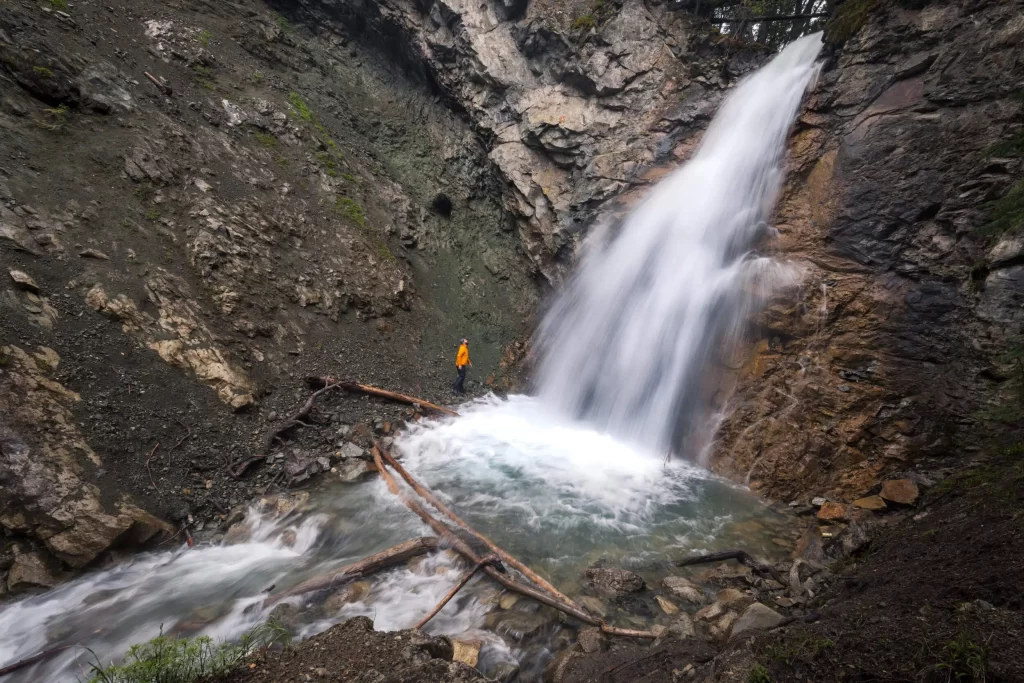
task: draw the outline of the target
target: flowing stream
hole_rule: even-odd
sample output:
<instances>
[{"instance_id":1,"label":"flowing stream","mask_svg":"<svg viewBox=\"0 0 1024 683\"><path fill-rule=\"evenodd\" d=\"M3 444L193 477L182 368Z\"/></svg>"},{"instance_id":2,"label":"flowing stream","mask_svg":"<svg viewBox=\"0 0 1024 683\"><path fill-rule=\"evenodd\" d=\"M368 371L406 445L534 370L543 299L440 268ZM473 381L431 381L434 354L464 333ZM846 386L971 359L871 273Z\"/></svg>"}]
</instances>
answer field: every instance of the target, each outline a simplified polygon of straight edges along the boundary
<instances>
[{"instance_id":1,"label":"flowing stream","mask_svg":"<svg viewBox=\"0 0 1024 683\"><path fill-rule=\"evenodd\" d=\"M797 42L731 93L693 160L659 185L613 237L591 247L580 272L540 331L546 352L540 368L540 397L485 398L460 408L462 416L413 426L394 444L408 469L469 522L571 595L581 595L581 570L597 561L632 568L655 582L667 559L697 551L739 546L769 557L781 555L791 539L789 523L747 492L681 459L665 460L682 414L685 431L692 432L703 417L702 372L786 269L749 253L763 232L780 180L785 137L813 73L821 37L812 35ZM139 555L112 568L93 571L56 589L0 607L0 667L57 645L75 646L7 678L4 683L87 680L89 662L115 660L131 645L164 633L233 638L268 617L267 588L276 592L404 540L431 533L391 495L377 477L355 484L327 483L312 492L263 501L225 539ZM297 598L273 610L299 637L309 636L355 614L371 616L380 630L407 628L417 622L453 585L462 571L458 557L442 552L401 565L327 596ZM483 640L480 669L489 674L516 661L523 681L536 680L553 650L572 641L573 632L529 601L507 597L479 576L428 625L428 631ZM610 622L644 629L668 619L649 598L601 606Z\"/></svg>"}]
</instances>

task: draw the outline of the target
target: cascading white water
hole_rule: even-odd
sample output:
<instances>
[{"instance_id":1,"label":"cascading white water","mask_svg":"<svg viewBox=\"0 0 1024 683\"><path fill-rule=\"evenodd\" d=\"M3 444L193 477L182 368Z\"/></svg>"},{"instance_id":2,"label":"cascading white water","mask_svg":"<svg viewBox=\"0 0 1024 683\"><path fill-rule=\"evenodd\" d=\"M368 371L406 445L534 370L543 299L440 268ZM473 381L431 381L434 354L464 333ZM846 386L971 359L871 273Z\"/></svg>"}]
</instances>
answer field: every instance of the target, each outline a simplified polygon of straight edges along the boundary
<instances>
[{"instance_id":1,"label":"cascading white water","mask_svg":"<svg viewBox=\"0 0 1024 683\"><path fill-rule=\"evenodd\" d=\"M703 368L741 327L744 317L778 281L782 267L748 255L768 218L780 181L785 138L804 91L813 76L821 39L816 35L798 41L732 93L712 125L696 158L657 187L612 240L592 243L581 272L548 317L542 330L541 398L485 399L461 408L462 417L413 427L396 442L408 469L452 504L468 521L572 594L584 567L599 559L635 568L687 552L740 545L756 553L779 552L785 525L752 497L694 466L663 463L663 449L680 420L691 427L700 416L699 383ZM327 485L305 508L276 519L250 514L250 537L241 544L211 543L140 555L114 568L93 572L46 593L0 607L0 667L58 645L73 647L6 678L3 683L70 682L87 679L93 655L105 663L161 631L232 639L268 615L263 603L269 585L279 591L398 542L430 532L375 479L355 486ZM338 608L315 598L298 598L297 636L310 635L354 614L373 615L378 629L410 628L447 591L462 570L441 554L417 566L404 566L372 576L365 595ZM495 610L496 590L478 578L427 626L433 632L484 638L481 670L514 656L524 668L520 681L536 681L550 655L546 644L505 637L517 628L501 621L517 610ZM597 426L597 430L551 411L552 404ZM630 619L620 610L608 618Z\"/></svg>"},{"instance_id":2,"label":"cascading white water","mask_svg":"<svg viewBox=\"0 0 1024 683\"><path fill-rule=\"evenodd\" d=\"M691 445L708 420L707 370L723 360L753 312L779 286L795 279L793 269L753 254L754 247L772 231L767 225L782 181L786 140L806 89L818 72L815 61L822 46L820 33L793 42L768 65L739 84L726 99L692 160L661 182L617 230L601 229L587 243L580 269L545 318L537 336L540 355L538 382L541 399L569 415L660 452L677 447L687 437Z\"/></svg>"}]
</instances>

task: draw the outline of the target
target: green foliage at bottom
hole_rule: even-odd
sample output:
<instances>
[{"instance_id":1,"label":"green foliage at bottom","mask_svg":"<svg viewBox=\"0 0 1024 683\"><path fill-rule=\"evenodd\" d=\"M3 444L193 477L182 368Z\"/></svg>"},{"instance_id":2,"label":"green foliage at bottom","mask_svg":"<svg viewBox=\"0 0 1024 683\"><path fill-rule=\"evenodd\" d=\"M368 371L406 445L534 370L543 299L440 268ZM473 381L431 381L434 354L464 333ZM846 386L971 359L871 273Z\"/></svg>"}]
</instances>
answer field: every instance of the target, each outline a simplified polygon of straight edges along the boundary
<instances>
[{"instance_id":1,"label":"green foliage at bottom","mask_svg":"<svg viewBox=\"0 0 1024 683\"><path fill-rule=\"evenodd\" d=\"M180 639L161 635L145 643L132 646L126 654L122 663L105 667L93 665L88 683L195 683L216 676L225 675L257 650L289 638L287 630L275 622L267 622L244 635L238 643L215 643L211 638L204 636Z\"/></svg>"},{"instance_id":2,"label":"green foliage at bottom","mask_svg":"<svg viewBox=\"0 0 1024 683\"><path fill-rule=\"evenodd\" d=\"M956 638L946 643L943 650L942 661L935 666L936 670L948 680L963 683L983 683L986 679L987 670L985 649L974 641L961 629Z\"/></svg>"},{"instance_id":3,"label":"green foliage at bottom","mask_svg":"<svg viewBox=\"0 0 1024 683\"><path fill-rule=\"evenodd\" d=\"M749 673L748 678L748 683L773 683L769 671L762 665L758 664L753 667Z\"/></svg>"}]
</instances>

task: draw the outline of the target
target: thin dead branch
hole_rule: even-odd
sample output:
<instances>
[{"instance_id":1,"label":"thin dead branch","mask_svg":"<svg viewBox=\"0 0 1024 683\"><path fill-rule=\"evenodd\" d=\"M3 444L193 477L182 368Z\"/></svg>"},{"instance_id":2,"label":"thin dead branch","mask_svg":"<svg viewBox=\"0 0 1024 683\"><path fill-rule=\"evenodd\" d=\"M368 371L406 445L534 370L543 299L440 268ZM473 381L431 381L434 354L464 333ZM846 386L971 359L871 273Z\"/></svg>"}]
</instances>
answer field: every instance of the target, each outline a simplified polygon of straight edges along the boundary
<instances>
[{"instance_id":1,"label":"thin dead branch","mask_svg":"<svg viewBox=\"0 0 1024 683\"><path fill-rule=\"evenodd\" d=\"M159 447L160 443L158 441L153 448L151 452L145 462L145 466L150 479L154 489L159 490L151 472L150 463L156 452Z\"/></svg>"},{"instance_id":2,"label":"thin dead branch","mask_svg":"<svg viewBox=\"0 0 1024 683\"><path fill-rule=\"evenodd\" d=\"M438 539L434 537L421 537L395 545L335 571L314 577L282 593L267 599L263 605L269 606L288 598L307 593L341 586L365 576L420 555L436 550L438 546Z\"/></svg>"},{"instance_id":3,"label":"thin dead branch","mask_svg":"<svg viewBox=\"0 0 1024 683\"><path fill-rule=\"evenodd\" d=\"M307 426L304 420L312 410L318 397L328 391L340 387L340 383L327 380L323 387L313 392L297 413L280 423L269 431L264 439L263 447L260 452L228 467L229 474L235 479L240 479L251 465L267 458L273 448L275 441L279 440L282 435L298 426Z\"/></svg>"},{"instance_id":4,"label":"thin dead branch","mask_svg":"<svg viewBox=\"0 0 1024 683\"><path fill-rule=\"evenodd\" d=\"M374 442L374 447L378 449L384 459L417 493L457 526L485 545L505 562L520 572L533 583L549 592L563 602L574 607L578 607L575 602L556 589L553 585L468 524L445 505L431 492L414 479L402 465L378 442Z\"/></svg>"},{"instance_id":5,"label":"thin dead branch","mask_svg":"<svg viewBox=\"0 0 1024 683\"><path fill-rule=\"evenodd\" d=\"M433 610L413 627L419 629L423 628L433 617L441 611L444 607L469 581L480 569L487 565L495 566L500 564L500 558L494 553L483 558L467 572L464 575L460 580L442 599L433 609Z\"/></svg>"},{"instance_id":6,"label":"thin dead branch","mask_svg":"<svg viewBox=\"0 0 1024 683\"><path fill-rule=\"evenodd\" d=\"M683 559L673 563L676 567L681 567L732 560L736 560L762 575L768 575L782 585L788 585L774 567L768 564L762 564L756 561L753 557L743 550L729 550Z\"/></svg>"},{"instance_id":7,"label":"thin dead branch","mask_svg":"<svg viewBox=\"0 0 1024 683\"><path fill-rule=\"evenodd\" d=\"M173 91L171 87L155 77L148 72L144 72L144 74L158 89L163 94L168 97L172 95Z\"/></svg>"}]
</instances>

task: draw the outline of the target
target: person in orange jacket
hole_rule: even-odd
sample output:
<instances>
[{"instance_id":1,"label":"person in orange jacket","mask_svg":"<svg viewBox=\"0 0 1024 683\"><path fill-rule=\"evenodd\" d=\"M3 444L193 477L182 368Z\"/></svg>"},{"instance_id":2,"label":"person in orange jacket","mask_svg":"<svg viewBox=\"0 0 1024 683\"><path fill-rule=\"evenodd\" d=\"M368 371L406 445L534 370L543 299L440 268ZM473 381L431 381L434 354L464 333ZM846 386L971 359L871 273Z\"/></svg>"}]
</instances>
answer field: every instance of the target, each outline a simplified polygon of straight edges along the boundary
<instances>
[{"instance_id":1,"label":"person in orange jacket","mask_svg":"<svg viewBox=\"0 0 1024 683\"><path fill-rule=\"evenodd\" d=\"M467 370L467 366L472 368L472 363L469 356L468 339L462 338L456 357L457 377L452 388L455 393L461 394L465 393L464 384Z\"/></svg>"}]
</instances>

